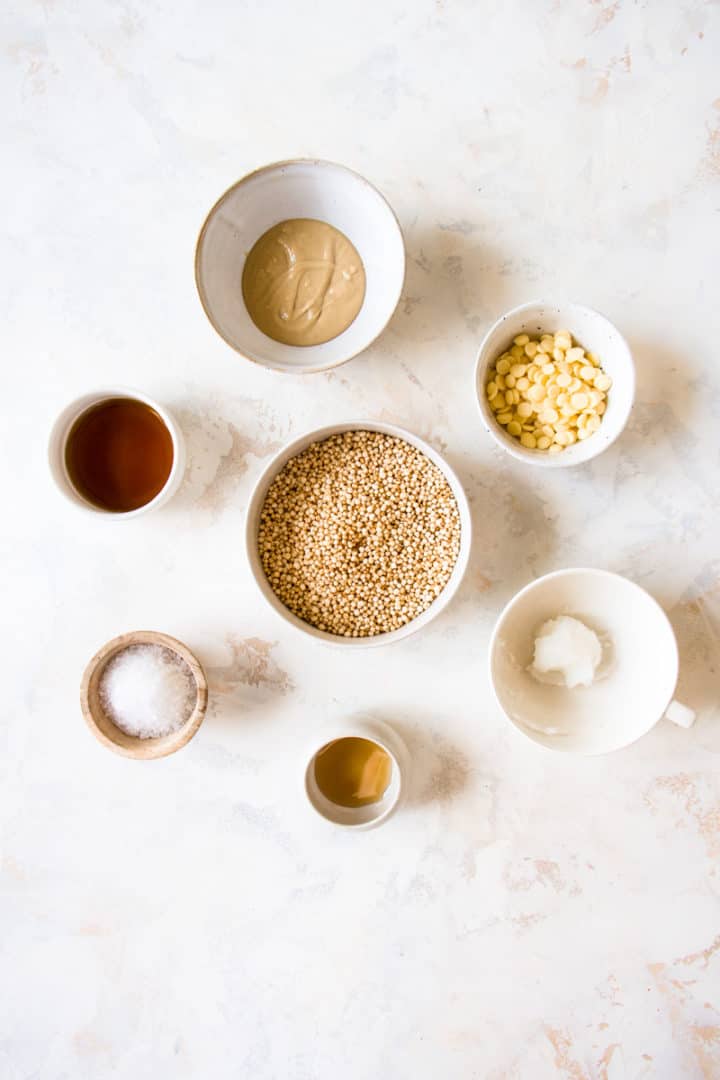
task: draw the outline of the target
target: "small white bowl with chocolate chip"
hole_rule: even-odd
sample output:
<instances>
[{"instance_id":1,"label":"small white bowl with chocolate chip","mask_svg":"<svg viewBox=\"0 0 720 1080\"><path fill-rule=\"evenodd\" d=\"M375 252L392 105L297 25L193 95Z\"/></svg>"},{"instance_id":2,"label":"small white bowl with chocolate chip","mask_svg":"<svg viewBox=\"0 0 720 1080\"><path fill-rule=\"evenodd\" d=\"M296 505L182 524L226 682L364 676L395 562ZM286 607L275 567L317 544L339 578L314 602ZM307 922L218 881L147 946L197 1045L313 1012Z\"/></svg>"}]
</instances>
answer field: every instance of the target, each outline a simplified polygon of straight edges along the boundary
<instances>
[{"instance_id":1,"label":"small white bowl with chocolate chip","mask_svg":"<svg viewBox=\"0 0 720 1080\"><path fill-rule=\"evenodd\" d=\"M252 574L263 597L285 622L317 640L349 648L375 646L400 640L429 624L447 605L461 583L467 565L472 537L469 505L459 480L444 458L420 437L394 425L361 419L312 430L289 443L265 468L251 496L246 519L246 550Z\"/></svg>"},{"instance_id":2,"label":"small white bowl with chocolate chip","mask_svg":"<svg viewBox=\"0 0 720 1080\"><path fill-rule=\"evenodd\" d=\"M590 308L566 302L534 301L513 308L494 323L481 344L475 370L475 391L484 425L494 441L514 458L536 466L555 468L582 464L603 452L619 437L629 418L635 394L635 368L629 346L616 327L606 317Z\"/></svg>"}]
</instances>

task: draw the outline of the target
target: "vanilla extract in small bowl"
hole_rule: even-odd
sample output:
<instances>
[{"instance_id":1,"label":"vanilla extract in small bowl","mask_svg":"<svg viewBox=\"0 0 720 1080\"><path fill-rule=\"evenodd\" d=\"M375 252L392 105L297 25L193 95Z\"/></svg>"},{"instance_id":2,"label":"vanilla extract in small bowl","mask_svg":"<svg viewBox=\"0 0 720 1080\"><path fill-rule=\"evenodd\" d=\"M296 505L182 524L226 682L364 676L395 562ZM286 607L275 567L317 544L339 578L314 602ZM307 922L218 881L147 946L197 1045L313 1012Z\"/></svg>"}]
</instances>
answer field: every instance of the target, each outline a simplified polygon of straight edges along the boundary
<instances>
[{"instance_id":1,"label":"vanilla extract in small bowl","mask_svg":"<svg viewBox=\"0 0 720 1080\"><path fill-rule=\"evenodd\" d=\"M392 763L389 754L378 744L366 738L352 736L334 740L323 747L316 755L314 766L315 779L320 792L335 805L352 808L370 805L381 800L390 783L392 770Z\"/></svg>"},{"instance_id":2,"label":"vanilla extract in small bowl","mask_svg":"<svg viewBox=\"0 0 720 1080\"><path fill-rule=\"evenodd\" d=\"M358 716L331 721L313 738L304 771L304 793L311 808L329 823L358 830L368 829L385 822L400 805L405 796L410 768L409 753L400 735L380 719L372 716Z\"/></svg>"}]
</instances>

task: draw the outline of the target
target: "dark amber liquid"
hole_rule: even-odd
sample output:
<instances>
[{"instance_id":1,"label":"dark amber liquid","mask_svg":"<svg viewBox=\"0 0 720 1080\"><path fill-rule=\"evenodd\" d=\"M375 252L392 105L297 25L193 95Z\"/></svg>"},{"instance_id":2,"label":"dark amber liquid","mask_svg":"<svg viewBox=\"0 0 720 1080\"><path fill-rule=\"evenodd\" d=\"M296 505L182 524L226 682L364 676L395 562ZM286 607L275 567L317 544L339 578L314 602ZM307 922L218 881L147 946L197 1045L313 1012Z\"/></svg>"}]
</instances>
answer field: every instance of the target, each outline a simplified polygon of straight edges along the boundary
<instances>
[{"instance_id":1,"label":"dark amber liquid","mask_svg":"<svg viewBox=\"0 0 720 1080\"><path fill-rule=\"evenodd\" d=\"M67 472L73 485L81 496L99 508L116 513L135 510L151 501L165 486L173 464L173 444L171 435L161 417L149 406L131 398L113 398L91 407L75 421L67 440L65 454Z\"/></svg>"}]
</instances>

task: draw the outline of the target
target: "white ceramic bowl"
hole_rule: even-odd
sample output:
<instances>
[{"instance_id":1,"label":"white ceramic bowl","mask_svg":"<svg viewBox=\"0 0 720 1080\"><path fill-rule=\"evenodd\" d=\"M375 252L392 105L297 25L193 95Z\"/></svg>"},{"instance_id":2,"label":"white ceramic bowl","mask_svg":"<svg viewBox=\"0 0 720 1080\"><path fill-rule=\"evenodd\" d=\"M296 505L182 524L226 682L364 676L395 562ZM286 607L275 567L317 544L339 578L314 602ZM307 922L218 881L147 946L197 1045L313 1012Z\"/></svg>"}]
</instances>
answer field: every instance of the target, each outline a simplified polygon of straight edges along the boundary
<instances>
[{"instance_id":1,"label":"white ceramic bowl","mask_svg":"<svg viewBox=\"0 0 720 1080\"><path fill-rule=\"evenodd\" d=\"M624 577L603 570L582 568L561 570L541 577L524 588L510 601L498 618L489 648L490 679L497 701L510 722L527 737L548 749L590 755L601 754L627 746L649 731L664 714L687 728L692 723L693 713L672 700L678 676L678 648L670 622L661 607L644 589ZM576 616L607 642L599 676L591 686L572 689L538 682L527 670L533 659L535 634L544 622L560 614Z\"/></svg>"},{"instance_id":2,"label":"white ceramic bowl","mask_svg":"<svg viewBox=\"0 0 720 1080\"><path fill-rule=\"evenodd\" d=\"M487 333L480 347L475 370L475 391L484 425L497 444L515 458L532 465L550 468L559 468L581 464L599 455L617 439L626 425L633 403L635 391L635 369L629 346L615 326L604 316L590 308L567 302L534 301L519 306L509 311L494 323ZM498 423L486 397L485 390L489 368L512 343L514 337L524 332L534 337L541 333L553 333L560 329L567 329L582 347L598 356L605 371L613 380L601 426L591 437L566 448L559 455L525 448Z\"/></svg>"},{"instance_id":3,"label":"white ceramic bowl","mask_svg":"<svg viewBox=\"0 0 720 1080\"><path fill-rule=\"evenodd\" d=\"M460 585L467 566L471 542L471 518L467 498L457 476L445 460L426 442L410 432L391 424L364 420L357 420L327 426L307 433L290 442L271 460L261 475L253 491L247 510L245 538L248 561L255 581L261 593L273 609L292 627L313 638L345 648L364 648L382 645L403 639L425 626L445 608ZM421 450L441 471L450 485L457 503L461 525L461 539L459 553L451 575L443 591L424 612L399 629L370 637L348 638L317 629L293 614L277 597L266 578L257 548L257 536L261 512L269 486L287 462L312 444L339 433L359 430L382 432L404 440Z\"/></svg>"},{"instance_id":4,"label":"white ceramic bowl","mask_svg":"<svg viewBox=\"0 0 720 1080\"><path fill-rule=\"evenodd\" d=\"M399 735L386 724L375 718L361 717L345 718L328 725L313 737L303 775L303 790L310 807L325 820L333 824L360 831L370 829L386 821L400 806L405 796L409 780L410 758L405 744ZM381 800L376 803L356 808L339 806L325 797L318 787L315 777L314 767L317 754L333 740L354 737L367 739L379 745L391 757L392 769L390 783Z\"/></svg>"},{"instance_id":5,"label":"white ceramic bowl","mask_svg":"<svg viewBox=\"0 0 720 1080\"><path fill-rule=\"evenodd\" d=\"M51 474L59 491L75 505L85 510L114 520L134 518L158 508L169 501L179 488L185 472L186 460L186 446L183 434L177 422L168 410L150 397L136 390L125 387L112 387L88 392L73 401L60 413L51 430L48 447L48 458ZM163 421L171 436L173 444L173 462L166 484L151 501L131 511L123 512L113 512L97 506L87 500L76 490L68 474L65 458L66 443L73 425L80 415L92 406L113 398L129 398L143 403L155 411Z\"/></svg>"},{"instance_id":6,"label":"white ceramic bowl","mask_svg":"<svg viewBox=\"0 0 720 1080\"><path fill-rule=\"evenodd\" d=\"M304 373L323 371L342 364L368 347L386 327L400 299L405 273L405 252L399 223L387 201L365 178L341 165L315 160L295 160L268 165L241 179L222 196L208 214L197 241L195 264L196 285L204 310L217 333L240 354L257 363L283 372ZM302 217L321 220L337 228L353 243L363 261L366 277L366 294L359 314L343 333L324 344L303 347L282 344L266 336L252 321L243 300L241 282L246 256L260 236L280 221Z\"/></svg>"}]
</instances>

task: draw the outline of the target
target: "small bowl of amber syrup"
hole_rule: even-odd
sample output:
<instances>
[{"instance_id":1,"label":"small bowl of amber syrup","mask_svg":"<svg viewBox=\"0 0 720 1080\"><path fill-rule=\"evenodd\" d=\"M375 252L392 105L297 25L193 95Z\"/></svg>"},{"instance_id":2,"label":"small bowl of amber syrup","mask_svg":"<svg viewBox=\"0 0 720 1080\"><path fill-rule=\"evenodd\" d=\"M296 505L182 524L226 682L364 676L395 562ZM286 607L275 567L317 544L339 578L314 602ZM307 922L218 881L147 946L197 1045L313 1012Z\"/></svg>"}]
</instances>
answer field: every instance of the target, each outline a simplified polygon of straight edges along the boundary
<instances>
[{"instance_id":1,"label":"small bowl of amber syrup","mask_svg":"<svg viewBox=\"0 0 720 1080\"><path fill-rule=\"evenodd\" d=\"M184 476L186 453L183 435L176 421L164 407L140 392L123 388L114 388L87 393L69 404L58 417L51 432L48 451L50 468L57 487L70 501L86 510L122 518L136 517L167 502L177 490Z\"/></svg>"},{"instance_id":2,"label":"small bowl of amber syrup","mask_svg":"<svg viewBox=\"0 0 720 1080\"><path fill-rule=\"evenodd\" d=\"M304 792L312 809L331 824L364 831L385 822L402 802L407 787L410 763L407 748L398 734L386 724L374 718L364 716L344 719L328 726L314 743L304 771Z\"/></svg>"}]
</instances>

